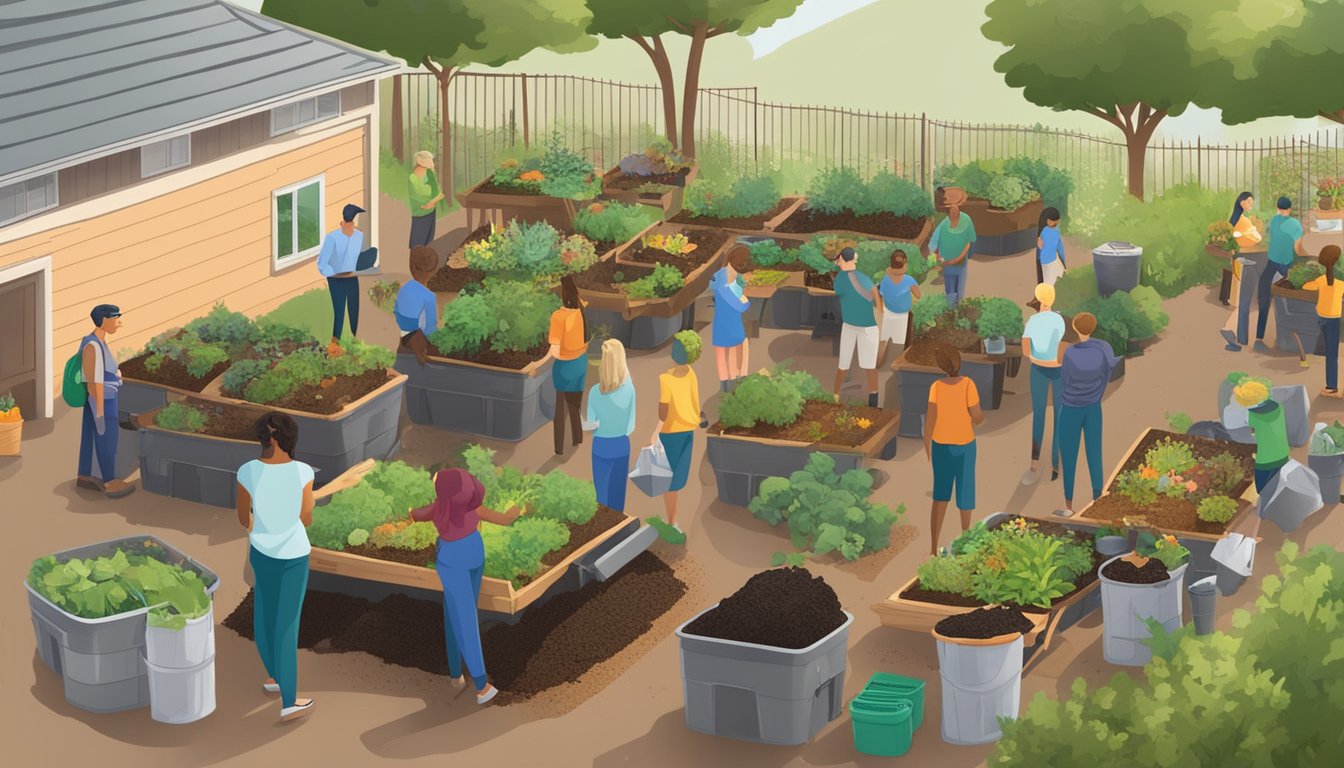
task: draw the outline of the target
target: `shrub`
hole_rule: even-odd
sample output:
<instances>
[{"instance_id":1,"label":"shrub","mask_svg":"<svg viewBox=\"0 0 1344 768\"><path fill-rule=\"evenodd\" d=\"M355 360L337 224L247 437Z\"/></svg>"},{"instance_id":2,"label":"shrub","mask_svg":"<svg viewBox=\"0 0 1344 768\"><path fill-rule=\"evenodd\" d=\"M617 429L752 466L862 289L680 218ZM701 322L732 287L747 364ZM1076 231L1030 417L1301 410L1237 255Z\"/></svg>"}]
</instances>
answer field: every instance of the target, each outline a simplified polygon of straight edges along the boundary
<instances>
[{"instance_id":1,"label":"shrub","mask_svg":"<svg viewBox=\"0 0 1344 768\"><path fill-rule=\"evenodd\" d=\"M964 555L958 556L947 555L930 558L917 566L917 575L920 587L928 590L966 596L971 595L971 578L975 562L975 558Z\"/></svg>"},{"instance_id":2,"label":"shrub","mask_svg":"<svg viewBox=\"0 0 1344 768\"><path fill-rule=\"evenodd\" d=\"M1106 298L1093 297L1074 309L1071 314L1085 311L1092 313L1099 323L1093 337L1106 341L1117 355L1124 356L1127 352L1130 340L1141 341L1151 338L1165 328L1169 321L1169 316L1162 310L1160 297L1154 289L1148 286L1138 286L1130 292L1117 291Z\"/></svg>"},{"instance_id":3,"label":"shrub","mask_svg":"<svg viewBox=\"0 0 1344 768\"><path fill-rule=\"evenodd\" d=\"M1235 516L1237 509L1237 502L1232 498L1225 496L1214 496L1201 500L1196 511L1200 520L1216 523L1227 523Z\"/></svg>"},{"instance_id":4,"label":"shrub","mask_svg":"<svg viewBox=\"0 0 1344 768\"><path fill-rule=\"evenodd\" d=\"M692 330L685 330L677 332L674 336L674 339L680 342L686 351L687 355L687 365L693 365L697 362L701 355L703 344L702 340L698 333Z\"/></svg>"},{"instance_id":5,"label":"shrub","mask_svg":"<svg viewBox=\"0 0 1344 768\"><path fill-rule=\"evenodd\" d=\"M649 224L653 218L649 207L638 205L629 205L617 202L607 202L583 208L575 214L573 227L577 233L597 242L608 242L623 243L633 238Z\"/></svg>"},{"instance_id":6,"label":"shrub","mask_svg":"<svg viewBox=\"0 0 1344 768\"><path fill-rule=\"evenodd\" d=\"M847 211L860 217L875 212L867 183L856 169L848 166L832 166L817 173L807 191L807 204L810 209L825 214L839 214Z\"/></svg>"},{"instance_id":7,"label":"shrub","mask_svg":"<svg viewBox=\"0 0 1344 768\"><path fill-rule=\"evenodd\" d=\"M840 475L836 474L834 459L823 453L812 453L804 469L792 473L788 478L772 477L762 481L760 492L750 504L752 514L773 526L787 521L792 542L796 549L809 549L814 556L838 551L846 560L854 560L865 554L886 548L889 544L890 528L904 515L904 504L893 511L884 505L871 502L873 479L867 470L852 469Z\"/></svg>"},{"instance_id":8,"label":"shrub","mask_svg":"<svg viewBox=\"0 0 1344 768\"><path fill-rule=\"evenodd\" d=\"M569 475L557 469L549 472L541 477L535 503L535 511L537 515L572 525L581 525L591 520L597 510L597 501L595 489L592 483Z\"/></svg>"},{"instance_id":9,"label":"shrub","mask_svg":"<svg viewBox=\"0 0 1344 768\"><path fill-rule=\"evenodd\" d=\"M722 426L733 428L752 428L760 422L781 427L794 423L802 413L804 403L808 401L826 401L831 399L818 380L806 371L788 371L783 363L772 370L763 370L742 379L736 388L723 396L719 408L719 421Z\"/></svg>"},{"instance_id":10,"label":"shrub","mask_svg":"<svg viewBox=\"0 0 1344 768\"><path fill-rule=\"evenodd\" d=\"M469 296L461 296L444 308L440 327L429 339L443 353L477 354L488 343L495 352L528 351L538 347L544 340L549 327L550 316L560 305L559 298L549 291L537 291L531 284L490 278L479 293Z\"/></svg>"},{"instance_id":11,"label":"shrub","mask_svg":"<svg viewBox=\"0 0 1344 768\"><path fill-rule=\"evenodd\" d=\"M780 192L774 180L767 176L738 176L729 184L718 183L705 179L698 179L688 186L683 196L683 207L691 216L715 218L745 218L762 215L774 209L780 203Z\"/></svg>"},{"instance_id":12,"label":"shrub","mask_svg":"<svg viewBox=\"0 0 1344 768\"><path fill-rule=\"evenodd\" d=\"M601 182L587 158L565 146L560 134L557 130L552 135L538 164L538 169L541 173L540 190L543 195L574 199L591 199L601 193Z\"/></svg>"},{"instance_id":13,"label":"shrub","mask_svg":"<svg viewBox=\"0 0 1344 768\"><path fill-rule=\"evenodd\" d=\"M871 206L875 212L887 212L899 217L920 219L933 215L934 209L931 196L913 181L900 177L889 171L883 170L875 174L869 183L869 194Z\"/></svg>"},{"instance_id":14,"label":"shrub","mask_svg":"<svg viewBox=\"0 0 1344 768\"><path fill-rule=\"evenodd\" d=\"M1007 159L1004 164L1004 172L1024 178L1033 190L1039 193L1045 207L1056 207L1064 215L1068 214L1069 197L1074 189L1074 181L1068 173L1037 159L1021 156Z\"/></svg>"},{"instance_id":15,"label":"shrub","mask_svg":"<svg viewBox=\"0 0 1344 768\"><path fill-rule=\"evenodd\" d=\"M624 283L620 286L630 298L639 299L669 298L678 294L685 286L684 277L680 271L669 265L658 263L650 274L632 281Z\"/></svg>"},{"instance_id":16,"label":"shrub","mask_svg":"<svg viewBox=\"0 0 1344 768\"><path fill-rule=\"evenodd\" d=\"M1000 337L1012 339L1020 338L1024 330L1023 311L1019 305L1007 299L996 297L991 297L979 302L979 315L976 321L977 333L983 338L996 338Z\"/></svg>"},{"instance_id":17,"label":"shrub","mask_svg":"<svg viewBox=\"0 0 1344 768\"><path fill-rule=\"evenodd\" d=\"M1035 199L1038 195L1022 177L1011 175L997 175L988 184L985 197L992 207L1012 211Z\"/></svg>"},{"instance_id":18,"label":"shrub","mask_svg":"<svg viewBox=\"0 0 1344 768\"><path fill-rule=\"evenodd\" d=\"M1069 268L1055 283L1056 295L1054 309L1062 314L1071 316L1083 311L1090 302L1099 298L1096 286L1095 271L1093 265L1084 265Z\"/></svg>"},{"instance_id":19,"label":"shrub","mask_svg":"<svg viewBox=\"0 0 1344 768\"><path fill-rule=\"evenodd\" d=\"M200 410L183 402L174 402L168 404L156 414L155 423L162 428L178 432L197 433L203 432L209 417Z\"/></svg>"}]
</instances>

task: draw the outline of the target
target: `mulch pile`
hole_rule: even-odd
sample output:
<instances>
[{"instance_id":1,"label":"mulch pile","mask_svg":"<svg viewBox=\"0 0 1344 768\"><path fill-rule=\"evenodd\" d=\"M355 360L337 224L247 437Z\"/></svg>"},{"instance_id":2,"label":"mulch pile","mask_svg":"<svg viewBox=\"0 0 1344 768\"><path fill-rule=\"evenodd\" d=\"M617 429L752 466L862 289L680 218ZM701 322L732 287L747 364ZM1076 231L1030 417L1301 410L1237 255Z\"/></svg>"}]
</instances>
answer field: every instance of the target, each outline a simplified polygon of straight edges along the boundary
<instances>
[{"instance_id":1,"label":"mulch pile","mask_svg":"<svg viewBox=\"0 0 1344 768\"><path fill-rule=\"evenodd\" d=\"M743 587L686 627L687 634L789 649L806 648L825 637L845 623L846 617L835 593L820 576L814 576L805 568L788 567L764 571L751 577Z\"/></svg>"},{"instance_id":2,"label":"mulch pile","mask_svg":"<svg viewBox=\"0 0 1344 768\"><path fill-rule=\"evenodd\" d=\"M987 639L1009 634L1026 633L1035 626L1017 609L1005 606L997 606L975 610L967 613L950 616L938 622L934 630L942 636L969 639Z\"/></svg>"},{"instance_id":3,"label":"mulch pile","mask_svg":"<svg viewBox=\"0 0 1344 768\"><path fill-rule=\"evenodd\" d=\"M1141 568L1135 566L1131 563L1124 560L1118 560L1103 568L1102 573L1106 578L1125 583L1143 585L1160 583L1170 579L1169 571L1161 561L1155 558L1150 558L1146 564Z\"/></svg>"},{"instance_id":4,"label":"mulch pile","mask_svg":"<svg viewBox=\"0 0 1344 768\"><path fill-rule=\"evenodd\" d=\"M142 354L119 364L123 377L143 381L155 383L193 392L201 392L208 383L221 375L230 366L232 361L223 361L217 364L201 378L191 376L183 364L170 358L165 358L157 371L150 371L145 364L150 355Z\"/></svg>"},{"instance_id":5,"label":"mulch pile","mask_svg":"<svg viewBox=\"0 0 1344 768\"><path fill-rule=\"evenodd\" d=\"M847 211L836 214L825 214L814 211L803 205L776 228L776 232L805 234L826 231L843 231L897 238L913 239L920 235L926 220L922 218L901 217L885 212L858 217Z\"/></svg>"},{"instance_id":6,"label":"mulch pile","mask_svg":"<svg viewBox=\"0 0 1344 768\"><path fill-rule=\"evenodd\" d=\"M579 680L589 669L615 656L649 630L654 621L679 601L688 589L667 564L650 553L642 553L607 582L594 582L577 591L558 595L544 604L531 606L515 625L497 625L484 633L482 641L489 678L502 691L495 701L502 706L523 701L551 688ZM300 622L299 647L320 652L365 652L387 663L447 676L442 603L396 594L378 602L328 592L308 591ZM250 641L253 637L253 595L251 591L222 624Z\"/></svg>"}]
</instances>

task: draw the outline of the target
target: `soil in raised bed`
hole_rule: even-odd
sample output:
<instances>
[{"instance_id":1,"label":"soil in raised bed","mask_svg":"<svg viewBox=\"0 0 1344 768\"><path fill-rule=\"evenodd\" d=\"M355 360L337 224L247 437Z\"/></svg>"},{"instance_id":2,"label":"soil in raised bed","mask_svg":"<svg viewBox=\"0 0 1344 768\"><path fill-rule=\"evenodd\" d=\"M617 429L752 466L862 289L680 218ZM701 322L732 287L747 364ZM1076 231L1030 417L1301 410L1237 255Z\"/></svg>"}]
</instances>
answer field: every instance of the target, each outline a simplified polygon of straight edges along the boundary
<instances>
[{"instance_id":1,"label":"soil in raised bed","mask_svg":"<svg viewBox=\"0 0 1344 768\"><path fill-rule=\"evenodd\" d=\"M229 404L188 398L184 403L207 415L207 422L200 434L223 438L242 440L250 442L256 442L254 426L261 413Z\"/></svg>"},{"instance_id":2,"label":"soil in raised bed","mask_svg":"<svg viewBox=\"0 0 1344 768\"><path fill-rule=\"evenodd\" d=\"M301 388L286 397L268 404L268 406L286 408L316 414L333 414L386 384L391 377L385 369L377 368L356 376L336 376L328 387L310 386Z\"/></svg>"},{"instance_id":3,"label":"soil in raised bed","mask_svg":"<svg viewBox=\"0 0 1344 768\"><path fill-rule=\"evenodd\" d=\"M150 371L145 364L151 354L142 354L119 364L122 375L127 378L159 384L193 392L200 392L208 384L226 371L233 361L225 360L215 365L202 377L198 378L191 375L183 364L171 358L165 358L157 371Z\"/></svg>"},{"instance_id":4,"label":"soil in raised bed","mask_svg":"<svg viewBox=\"0 0 1344 768\"><path fill-rule=\"evenodd\" d=\"M654 184L678 187L685 187L685 179L690 169L686 169L676 172L643 176L632 174L618 174L606 180L605 185L608 189L623 191L633 191L650 184Z\"/></svg>"},{"instance_id":5,"label":"soil in raised bed","mask_svg":"<svg viewBox=\"0 0 1344 768\"><path fill-rule=\"evenodd\" d=\"M791 200L783 199L770 210L757 216L734 218L718 218L703 216L692 216L685 210L667 221L678 224L687 224L736 230L760 231L764 229L765 222L776 217L792 204Z\"/></svg>"},{"instance_id":6,"label":"soil in raised bed","mask_svg":"<svg viewBox=\"0 0 1344 768\"><path fill-rule=\"evenodd\" d=\"M925 224L926 218L899 217L887 212L858 216L847 211L836 214L825 214L814 211L803 205L776 228L776 232L805 234L826 231L845 231L912 240L920 235Z\"/></svg>"},{"instance_id":7,"label":"soil in raised bed","mask_svg":"<svg viewBox=\"0 0 1344 768\"><path fill-rule=\"evenodd\" d=\"M473 355L465 352L444 353L432 344L429 345L429 354L438 357L475 363L483 365L515 370L520 370L544 357L549 347L543 342L530 350L497 352L486 346Z\"/></svg>"},{"instance_id":8,"label":"soil in raised bed","mask_svg":"<svg viewBox=\"0 0 1344 768\"><path fill-rule=\"evenodd\" d=\"M421 567L432 567L435 561L437 552L436 545L414 550L389 547L382 548L366 543L358 546L351 546L347 545L343 551L348 554L361 556L379 560Z\"/></svg>"},{"instance_id":9,"label":"soil in raised bed","mask_svg":"<svg viewBox=\"0 0 1344 768\"><path fill-rule=\"evenodd\" d=\"M646 551L606 582L596 582L529 608L515 625L497 625L483 634L482 642L489 679L501 690L495 704L504 705L526 700L553 687L580 680L585 672L620 653L641 636L686 593L687 588L666 563ZM300 619L299 647L337 652L364 652L390 664L447 676L442 603L395 594L379 602L328 592L308 591ZM254 640L252 591L222 623L245 639Z\"/></svg>"},{"instance_id":10,"label":"soil in raised bed","mask_svg":"<svg viewBox=\"0 0 1344 768\"><path fill-rule=\"evenodd\" d=\"M487 180L475 189L476 192L484 193L521 196L538 197L545 196L539 191L534 191L530 188L526 188L498 185L491 180Z\"/></svg>"},{"instance_id":11,"label":"soil in raised bed","mask_svg":"<svg viewBox=\"0 0 1344 768\"><path fill-rule=\"evenodd\" d=\"M981 339L976 332L966 329L940 327L936 326L932 329L918 332L917 339L905 353L905 360L912 364L937 367L935 351L939 344L947 344L964 353L979 353L983 351Z\"/></svg>"},{"instance_id":12,"label":"soil in raised bed","mask_svg":"<svg viewBox=\"0 0 1344 768\"><path fill-rule=\"evenodd\" d=\"M654 268L635 265L617 264L614 259L599 262L588 269L574 276L577 288L606 293L620 293L619 285L628 283L651 274ZM618 283L615 279L619 272L621 279Z\"/></svg>"},{"instance_id":13,"label":"soil in raised bed","mask_svg":"<svg viewBox=\"0 0 1344 768\"><path fill-rule=\"evenodd\" d=\"M432 275L426 286L435 293L459 293L465 286L473 284L480 284L486 276L485 272L467 267L456 268L445 265Z\"/></svg>"},{"instance_id":14,"label":"soil in raised bed","mask_svg":"<svg viewBox=\"0 0 1344 768\"><path fill-rule=\"evenodd\" d=\"M1166 566L1159 560L1151 557L1144 566L1140 568L1124 560L1117 560L1103 568L1102 573L1106 578L1124 583L1141 585L1161 583L1169 579L1170 575Z\"/></svg>"},{"instance_id":15,"label":"soil in raised bed","mask_svg":"<svg viewBox=\"0 0 1344 768\"><path fill-rule=\"evenodd\" d=\"M683 630L687 634L789 649L805 648L817 642L844 624L846 618L834 590L819 576L814 576L805 568L787 567L764 571L753 576L735 593L722 599L717 607L701 615Z\"/></svg>"},{"instance_id":16,"label":"soil in raised bed","mask_svg":"<svg viewBox=\"0 0 1344 768\"><path fill-rule=\"evenodd\" d=\"M806 402L798 419L789 425L779 427L761 422L751 428L726 428L717 423L710 428L712 433L811 443L815 442L848 447L860 446L899 416L895 411L854 405L845 405L823 402ZM866 430L855 425L843 429L837 426L836 418L842 415L850 415L871 420L872 424ZM813 422L821 426L821 438L817 441L810 427Z\"/></svg>"},{"instance_id":17,"label":"soil in raised bed","mask_svg":"<svg viewBox=\"0 0 1344 768\"><path fill-rule=\"evenodd\" d=\"M722 231L691 229L680 232L698 247L694 251L682 255L673 254L654 248L648 248L637 242L621 259L652 265L660 263L675 267L685 276L706 263L712 258L730 237L728 233Z\"/></svg>"},{"instance_id":18,"label":"soil in raised bed","mask_svg":"<svg viewBox=\"0 0 1344 768\"><path fill-rule=\"evenodd\" d=\"M967 613L951 616L941 620L935 626L935 631L946 637L970 639L987 639L1009 634L1021 634L1032 630L1035 625L1018 610L1007 606L997 606L978 609Z\"/></svg>"}]
</instances>

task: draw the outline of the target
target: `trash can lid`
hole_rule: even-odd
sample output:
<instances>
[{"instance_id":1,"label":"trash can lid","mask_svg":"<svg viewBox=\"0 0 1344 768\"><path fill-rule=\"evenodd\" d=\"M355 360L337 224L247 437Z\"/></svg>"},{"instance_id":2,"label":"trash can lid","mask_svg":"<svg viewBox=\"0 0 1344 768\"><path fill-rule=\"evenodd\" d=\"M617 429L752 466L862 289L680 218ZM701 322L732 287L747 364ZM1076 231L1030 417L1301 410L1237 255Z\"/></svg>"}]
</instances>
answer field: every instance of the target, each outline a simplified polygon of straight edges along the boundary
<instances>
[{"instance_id":1,"label":"trash can lid","mask_svg":"<svg viewBox=\"0 0 1344 768\"><path fill-rule=\"evenodd\" d=\"M1128 242L1120 241L1110 241L1093 249L1094 254L1100 253L1106 255L1142 255L1142 247Z\"/></svg>"}]
</instances>

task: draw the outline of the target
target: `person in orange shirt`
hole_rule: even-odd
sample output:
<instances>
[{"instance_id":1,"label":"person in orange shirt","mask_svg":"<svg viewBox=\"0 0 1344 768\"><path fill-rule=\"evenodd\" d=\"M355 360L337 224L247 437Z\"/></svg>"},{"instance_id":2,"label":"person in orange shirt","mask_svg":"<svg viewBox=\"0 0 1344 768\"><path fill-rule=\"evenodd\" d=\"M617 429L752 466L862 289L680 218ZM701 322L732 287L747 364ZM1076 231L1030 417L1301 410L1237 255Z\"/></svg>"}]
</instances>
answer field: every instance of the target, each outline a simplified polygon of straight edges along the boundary
<instances>
[{"instance_id":1,"label":"person in orange shirt","mask_svg":"<svg viewBox=\"0 0 1344 768\"><path fill-rule=\"evenodd\" d=\"M587 320L576 284L571 276L566 275L560 280L562 306L551 315L548 339L549 345L548 358L554 359L551 372L557 398L554 419L554 451L557 456L564 454L565 420L568 414L573 446L582 445L581 409L583 392L586 384L589 361L588 355L589 339Z\"/></svg>"},{"instance_id":2,"label":"person in orange shirt","mask_svg":"<svg viewBox=\"0 0 1344 768\"><path fill-rule=\"evenodd\" d=\"M1251 211L1254 206L1254 199L1250 192L1246 191L1239 194L1235 202L1228 222L1232 225L1235 242L1242 253L1255 252L1263 252L1263 224L1252 216ZM1247 331L1239 331L1241 282L1243 275L1242 263L1235 253L1231 261L1232 279L1229 302L1231 309L1230 315L1220 332L1226 344L1225 350L1238 352L1248 342L1245 338Z\"/></svg>"},{"instance_id":3,"label":"person in orange shirt","mask_svg":"<svg viewBox=\"0 0 1344 768\"><path fill-rule=\"evenodd\" d=\"M1323 275L1303 285L1304 290L1317 292L1317 307L1318 322L1324 341L1324 348L1326 375L1326 386L1321 392L1322 396L1339 399L1344 397L1339 390L1338 379L1338 356L1341 322L1341 306L1344 302L1344 280L1336 279L1335 268L1341 256L1341 247L1329 244L1321 250L1317 260L1325 271Z\"/></svg>"},{"instance_id":4,"label":"person in orange shirt","mask_svg":"<svg viewBox=\"0 0 1344 768\"><path fill-rule=\"evenodd\" d=\"M931 552L937 556L943 518L955 488L962 530L969 529L975 502L975 477L976 445L974 427L984 421L978 391L973 381L960 375L961 358L957 349L947 345L939 345L935 351L937 365L948 377L934 383L930 388L924 435L926 455L932 464L934 483L931 517Z\"/></svg>"}]
</instances>

